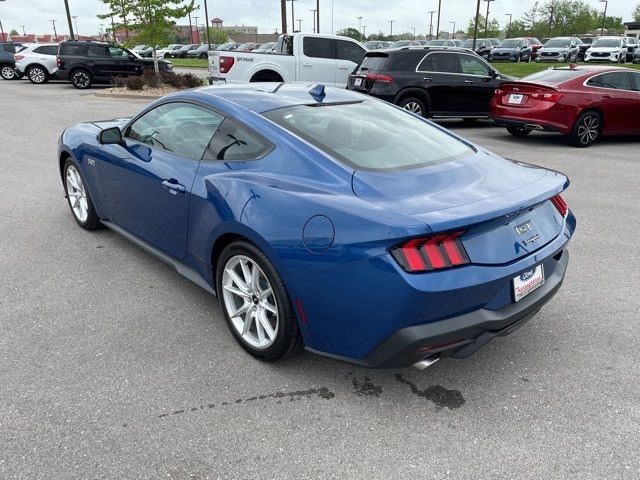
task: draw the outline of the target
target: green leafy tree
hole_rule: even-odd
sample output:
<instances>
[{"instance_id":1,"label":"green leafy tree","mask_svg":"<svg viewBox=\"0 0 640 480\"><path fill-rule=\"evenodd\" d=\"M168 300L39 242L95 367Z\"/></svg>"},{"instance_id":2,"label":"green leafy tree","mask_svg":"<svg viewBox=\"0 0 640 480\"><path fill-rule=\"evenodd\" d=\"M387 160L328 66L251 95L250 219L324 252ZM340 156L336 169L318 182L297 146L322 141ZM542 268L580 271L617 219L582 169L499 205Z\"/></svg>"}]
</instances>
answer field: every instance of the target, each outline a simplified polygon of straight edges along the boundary
<instances>
[{"instance_id":1,"label":"green leafy tree","mask_svg":"<svg viewBox=\"0 0 640 480\"><path fill-rule=\"evenodd\" d=\"M130 2L127 0L101 0L109 9L108 13L96 15L98 18L104 20L109 20L117 18L120 19L119 22L116 26L117 29L124 28L127 39L129 36L129 28L127 18L130 12Z\"/></svg>"},{"instance_id":2,"label":"green leafy tree","mask_svg":"<svg viewBox=\"0 0 640 480\"><path fill-rule=\"evenodd\" d=\"M349 27L344 29L338 30L336 34L340 36L350 37L359 41L363 39L361 33L355 28Z\"/></svg>"},{"instance_id":3,"label":"green leafy tree","mask_svg":"<svg viewBox=\"0 0 640 480\"><path fill-rule=\"evenodd\" d=\"M368 40L383 41L389 41L390 37L385 34L384 32L380 31L377 33L373 33L368 36Z\"/></svg>"},{"instance_id":4,"label":"green leafy tree","mask_svg":"<svg viewBox=\"0 0 640 480\"><path fill-rule=\"evenodd\" d=\"M527 36L529 30L524 20L512 20L510 27L508 24L505 30L505 37L507 38L520 37Z\"/></svg>"},{"instance_id":5,"label":"green leafy tree","mask_svg":"<svg viewBox=\"0 0 640 480\"><path fill-rule=\"evenodd\" d=\"M228 38L236 32L229 32L220 28L209 27L208 29L209 33L209 37L212 44L216 44L218 45L222 44L227 43ZM206 37L200 40L204 41Z\"/></svg>"},{"instance_id":6,"label":"green leafy tree","mask_svg":"<svg viewBox=\"0 0 640 480\"><path fill-rule=\"evenodd\" d=\"M637 3L632 13L633 21L640 22L640 3Z\"/></svg>"},{"instance_id":7,"label":"green leafy tree","mask_svg":"<svg viewBox=\"0 0 640 480\"><path fill-rule=\"evenodd\" d=\"M486 37L491 38L500 36L501 30L499 23L497 19L490 19L487 26L486 23L485 17L482 15L478 15L478 38L481 38L485 36L485 26L486 28ZM475 25L475 17L470 19L466 33L469 38L473 38L474 31Z\"/></svg>"},{"instance_id":8,"label":"green leafy tree","mask_svg":"<svg viewBox=\"0 0 640 480\"><path fill-rule=\"evenodd\" d=\"M159 75L158 61L156 51L156 45L167 43L175 34L175 28L176 20L186 17L196 9L194 0L126 0L126 8L123 0L102 0L103 3L109 7L110 13L97 16L101 18L111 17L112 12L121 12L120 21L114 25L116 30L125 28L125 23L133 33L128 42L153 46L153 55L155 71ZM127 19L129 15L131 20Z\"/></svg>"},{"instance_id":9,"label":"green leafy tree","mask_svg":"<svg viewBox=\"0 0 640 480\"><path fill-rule=\"evenodd\" d=\"M19 36L19 32L15 29L12 29L9 33L10 36Z\"/></svg>"}]
</instances>

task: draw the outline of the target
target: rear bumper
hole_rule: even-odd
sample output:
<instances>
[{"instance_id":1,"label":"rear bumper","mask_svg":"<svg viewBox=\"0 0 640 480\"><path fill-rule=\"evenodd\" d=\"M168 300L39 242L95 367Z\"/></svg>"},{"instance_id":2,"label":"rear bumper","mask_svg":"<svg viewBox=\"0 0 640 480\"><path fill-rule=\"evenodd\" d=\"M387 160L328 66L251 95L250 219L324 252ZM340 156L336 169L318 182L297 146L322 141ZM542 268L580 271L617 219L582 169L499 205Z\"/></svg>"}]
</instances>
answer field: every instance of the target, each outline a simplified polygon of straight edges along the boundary
<instances>
[{"instance_id":1,"label":"rear bumper","mask_svg":"<svg viewBox=\"0 0 640 480\"><path fill-rule=\"evenodd\" d=\"M543 285L518 302L509 304L498 310L481 309L436 322L408 327L398 330L379 345L364 358L353 358L321 352L308 348L312 352L367 368L404 368L430 357L440 357L467 358L496 336L504 336L513 332L532 318L557 292L563 281L569 259L568 250L561 250L553 256L557 263L553 271Z\"/></svg>"},{"instance_id":2,"label":"rear bumper","mask_svg":"<svg viewBox=\"0 0 640 480\"><path fill-rule=\"evenodd\" d=\"M527 120L503 117L495 117L491 116L490 118L496 125L506 127L523 127L530 130L545 131L564 133L566 132L566 126L554 124L532 118Z\"/></svg>"}]
</instances>

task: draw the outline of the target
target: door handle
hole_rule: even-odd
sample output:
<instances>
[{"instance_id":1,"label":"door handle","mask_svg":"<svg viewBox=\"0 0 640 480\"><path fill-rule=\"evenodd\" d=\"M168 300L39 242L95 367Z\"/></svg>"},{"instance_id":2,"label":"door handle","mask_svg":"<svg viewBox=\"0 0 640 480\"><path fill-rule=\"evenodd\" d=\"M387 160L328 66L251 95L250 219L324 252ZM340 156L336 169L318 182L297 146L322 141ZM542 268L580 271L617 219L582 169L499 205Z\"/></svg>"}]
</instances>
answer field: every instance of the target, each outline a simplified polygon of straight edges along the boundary
<instances>
[{"instance_id":1,"label":"door handle","mask_svg":"<svg viewBox=\"0 0 640 480\"><path fill-rule=\"evenodd\" d=\"M609 99L613 98L612 95L604 94L606 95L602 95L602 98L605 99Z\"/></svg>"},{"instance_id":2,"label":"door handle","mask_svg":"<svg viewBox=\"0 0 640 480\"><path fill-rule=\"evenodd\" d=\"M467 84L472 84L475 82L471 80L465 80L464 83Z\"/></svg>"},{"instance_id":3,"label":"door handle","mask_svg":"<svg viewBox=\"0 0 640 480\"><path fill-rule=\"evenodd\" d=\"M311 68L312 66L313 65L309 63L305 63L301 65L306 68Z\"/></svg>"},{"instance_id":4,"label":"door handle","mask_svg":"<svg viewBox=\"0 0 640 480\"><path fill-rule=\"evenodd\" d=\"M433 81L432 80L432 78L430 77L424 77L423 80L429 82Z\"/></svg>"},{"instance_id":5,"label":"door handle","mask_svg":"<svg viewBox=\"0 0 640 480\"><path fill-rule=\"evenodd\" d=\"M350 68L346 66L342 66L338 68L341 70L347 70Z\"/></svg>"},{"instance_id":6,"label":"door handle","mask_svg":"<svg viewBox=\"0 0 640 480\"><path fill-rule=\"evenodd\" d=\"M183 185L178 183L177 180L173 179L168 179L170 180L166 180L162 181L162 185L166 188L173 194L181 193L185 193L187 188Z\"/></svg>"}]
</instances>

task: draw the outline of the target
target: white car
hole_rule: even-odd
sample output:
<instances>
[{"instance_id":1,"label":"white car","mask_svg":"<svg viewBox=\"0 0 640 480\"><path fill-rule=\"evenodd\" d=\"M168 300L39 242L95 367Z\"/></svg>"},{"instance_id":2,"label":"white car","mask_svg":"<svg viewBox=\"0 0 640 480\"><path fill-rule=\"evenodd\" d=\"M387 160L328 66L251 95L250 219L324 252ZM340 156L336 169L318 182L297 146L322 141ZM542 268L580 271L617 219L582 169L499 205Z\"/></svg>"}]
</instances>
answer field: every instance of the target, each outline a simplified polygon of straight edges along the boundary
<instances>
[{"instance_id":1,"label":"white car","mask_svg":"<svg viewBox=\"0 0 640 480\"><path fill-rule=\"evenodd\" d=\"M601 61L608 62L625 63L628 52L626 41L623 37L597 37L593 42L590 47L585 53L585 62L592 62Z\"/></svg>"},{"instance_id":2,"label":"white car","mask_svg":"<svg viewBox=\"0 0 640 480\"><path fill-rule=\"evenodd\" d=\"M14 55L17 74L24 74L33 84L42 84L48 82L55 74L57 70L57 62L58 44L54 43L48 43L44 44L30 44L24 49Z\"/></svg>"},{"instance_id":3,"label":"white car","mask_svg":"<svg viewBox=\"0 0 640 480\"><path fill-rule=\"evenodd\" d=\"M168 54L170 57L172 53L180 49L185 46L182 44L171 44L171 45L156 51L157 58L165 58Z\"/></svg>"}]
</instances>

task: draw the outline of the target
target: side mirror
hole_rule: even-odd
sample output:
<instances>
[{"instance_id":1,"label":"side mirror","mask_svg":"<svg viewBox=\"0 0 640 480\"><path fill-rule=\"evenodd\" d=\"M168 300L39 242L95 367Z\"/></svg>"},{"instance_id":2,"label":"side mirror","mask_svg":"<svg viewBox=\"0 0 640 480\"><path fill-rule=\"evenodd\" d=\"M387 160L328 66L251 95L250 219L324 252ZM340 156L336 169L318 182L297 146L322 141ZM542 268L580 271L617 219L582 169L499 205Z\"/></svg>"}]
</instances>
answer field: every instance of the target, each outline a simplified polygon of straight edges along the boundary
<instances>
[{"instance_id":1,"label":"side mirror","mask_svg":"<svg viewBox=\"0 0 640 480\"><path fill-rule=\"evenodd\" d=\"M103 130L99 132L97 139L100 144L121 144L123 140L122 137L122 133L119 127L112 127Z\"/></svg>"}]
</instances>

